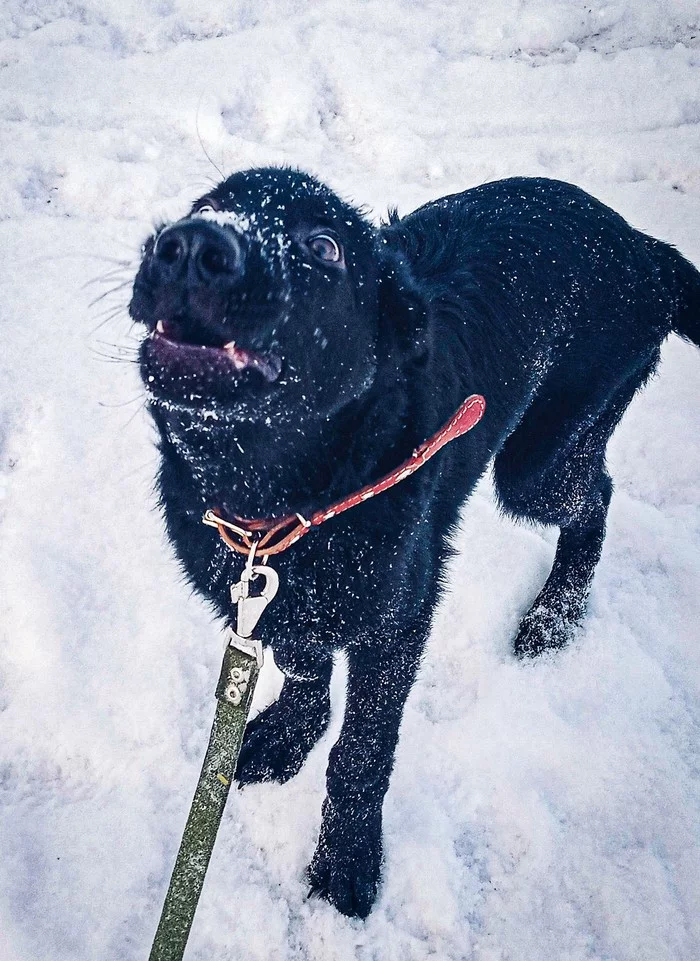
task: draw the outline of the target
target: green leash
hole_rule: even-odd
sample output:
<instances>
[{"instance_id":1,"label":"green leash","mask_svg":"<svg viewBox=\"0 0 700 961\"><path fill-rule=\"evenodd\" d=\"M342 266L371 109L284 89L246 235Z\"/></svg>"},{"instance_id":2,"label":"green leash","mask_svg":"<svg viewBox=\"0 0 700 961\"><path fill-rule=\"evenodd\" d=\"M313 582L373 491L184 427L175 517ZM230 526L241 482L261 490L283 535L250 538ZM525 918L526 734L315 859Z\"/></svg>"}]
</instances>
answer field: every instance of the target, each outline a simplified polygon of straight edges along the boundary
<instances>
[{"instance_id":1,"label":"green leash","mask_svg":"<svg viewBox=\"0 0 700 961\"><path fill-rule=\"evenodd\" d=\"M266 566L253 566L254 550L252 550L240 581L231 588L232 601L238 606L237 630L228 632L229 639L216 692L218 702L207 749L150 955L148 961L181 961L183 956L240 752L249 709L262 662L261 644L251 636L261 614L277 592L278 580L276 572ZM263 575L266 583L260 595L249 595L250 580Z\"/></svg>"}]
</instances>

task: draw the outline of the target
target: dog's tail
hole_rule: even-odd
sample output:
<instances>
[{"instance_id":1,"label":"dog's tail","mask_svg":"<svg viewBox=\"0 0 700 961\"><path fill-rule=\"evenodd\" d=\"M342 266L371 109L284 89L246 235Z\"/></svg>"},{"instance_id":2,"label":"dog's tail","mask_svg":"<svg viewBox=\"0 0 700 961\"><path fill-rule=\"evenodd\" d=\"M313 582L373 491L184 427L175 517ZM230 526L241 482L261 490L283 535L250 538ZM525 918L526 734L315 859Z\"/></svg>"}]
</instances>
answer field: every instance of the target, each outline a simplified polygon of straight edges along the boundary
<instances>
[{"instance_id":1,"label":"dog's tail","mask_svg":"<svg viewBox=\"0 0 700 961\"><path fill-rule=\"evenodd\" d=\"M667 285L676 301L675 315L671 322L671 329L684 338L700 348L700 271L674 248L655 240L657 257L661 253L661 270Z\"/></svg>"}]
</instances>

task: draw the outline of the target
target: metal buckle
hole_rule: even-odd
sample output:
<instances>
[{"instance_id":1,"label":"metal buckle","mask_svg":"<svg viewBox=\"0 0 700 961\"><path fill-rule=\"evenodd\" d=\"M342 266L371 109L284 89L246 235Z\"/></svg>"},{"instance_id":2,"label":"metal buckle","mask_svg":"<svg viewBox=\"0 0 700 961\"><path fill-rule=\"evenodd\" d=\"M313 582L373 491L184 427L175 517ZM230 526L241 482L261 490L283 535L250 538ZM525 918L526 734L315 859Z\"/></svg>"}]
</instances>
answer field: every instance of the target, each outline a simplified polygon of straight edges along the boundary
<instances>
[{"instance_id":1,"label":"metal buckle","mask_svg":"<svg viewBox=\"0 0 700 961\"><path fill-rule=\"evenodd\" d=\"M230 627L227 632L228 644L256 658L259 667L263 664L262 643L251 636L266 608L276 595L279 587L279 578L276 571L266 564L258 565L254 563L257 544L257 540L251 546L244 570L239 581L230 588L231 600L237 607L237 621L235 630ZM250 591L251 581L258 577L264 578L264 585L260 593L251 595Z\"/></svg>"},{"instance_id":2,"label":"metal buckle","mask_svg":"<svg viewBox=\"0 0 700 961\"><path fill-rule=\"evenodd\" d=\"M229 626L226 630L224 635L227 647L232 647L251 657L255 658L259 670L263 664L263 651L262 642L257 639L240 637L233 628Z\"/></svg>"},{"instance_id":3,"label":"metal buckle","mask_svg":"<svg viewBox=\"0 0 700 961\"><path fill-rule=\"evenodd\" d=\"M242 538L249 539L254 536L252 532L245 529L225 519L220 517L212 509L207 509L203 515L202 522L206 525L217 529L222 526L231 530Z\"/></svg>"}]
</instances>

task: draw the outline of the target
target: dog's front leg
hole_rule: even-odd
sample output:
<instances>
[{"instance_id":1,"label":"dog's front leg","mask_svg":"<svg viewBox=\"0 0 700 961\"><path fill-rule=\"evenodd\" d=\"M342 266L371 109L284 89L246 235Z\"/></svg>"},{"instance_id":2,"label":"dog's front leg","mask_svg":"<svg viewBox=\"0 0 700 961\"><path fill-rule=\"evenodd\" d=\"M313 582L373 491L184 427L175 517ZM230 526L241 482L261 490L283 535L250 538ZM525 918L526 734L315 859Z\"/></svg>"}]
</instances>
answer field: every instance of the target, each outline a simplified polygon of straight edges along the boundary
<instances>
[{"instance_id":1,"label":"dog's front leg","mask_svg":"<svg viewBox=\"0 0 700 961\"><path fill-rule=\"evenodd\" d=\"M278 699L248 724L237 766L236 778L241 786L262 781L286 782L299 771L311 750L326 730L330 717L330 697L329 686L332 668L332 658L329 654L290 659L275 651L276 659L285 677L282 689Z\"/></svg>"},{"instance_id":2,"label":"dog's front leg","mask_svg":"<svg viewBox=\"0 0 700 961\"><path fill-rule=\"evenodd\" d=\"M350 652L346 712L340 736L330 753L327 775L327 790L318 845L308 872L312 893L323 897L345 915L365 917L369 914L377 893L382 859L382 805L389 783L404 705L414 680L425 639L425 630L405 633L389 647L366 648L359 652Z\"/></svg>"}]
</instances>

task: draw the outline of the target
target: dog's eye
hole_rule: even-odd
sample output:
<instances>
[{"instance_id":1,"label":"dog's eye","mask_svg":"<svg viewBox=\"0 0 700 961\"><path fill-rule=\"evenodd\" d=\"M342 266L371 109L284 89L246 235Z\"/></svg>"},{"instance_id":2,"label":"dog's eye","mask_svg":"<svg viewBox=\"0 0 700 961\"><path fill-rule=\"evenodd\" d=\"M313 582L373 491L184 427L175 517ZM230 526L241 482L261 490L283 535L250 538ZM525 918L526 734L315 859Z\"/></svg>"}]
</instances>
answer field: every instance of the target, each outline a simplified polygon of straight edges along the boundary
<instances>
[{"instance_id":1,"label":"dog's eye","mask_svg":"<svg viewBox=\"0 0 700 961\"><path fill-rule=\"evenodd\" d=\"M198 206L193 210L193 214L213 213L217 211L218 207L214 205L213 201L204 201Z\"/></svg>"},{"instance_id":2,"label":"dog's eye","mask_svg":"<svg viewBox=\"0 0 700 961\"><path fill-rule=\"evenodd\" d=\"M331 263L343 263L343 253L340 245L332 236L325 234L318 234L308 239L307 246L320 261Z\"/></svg>"}]
</instances>

